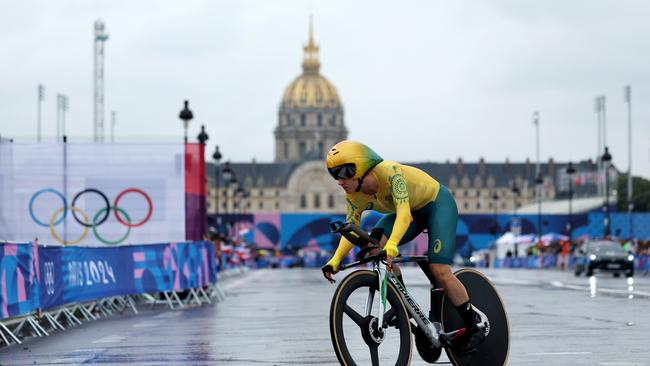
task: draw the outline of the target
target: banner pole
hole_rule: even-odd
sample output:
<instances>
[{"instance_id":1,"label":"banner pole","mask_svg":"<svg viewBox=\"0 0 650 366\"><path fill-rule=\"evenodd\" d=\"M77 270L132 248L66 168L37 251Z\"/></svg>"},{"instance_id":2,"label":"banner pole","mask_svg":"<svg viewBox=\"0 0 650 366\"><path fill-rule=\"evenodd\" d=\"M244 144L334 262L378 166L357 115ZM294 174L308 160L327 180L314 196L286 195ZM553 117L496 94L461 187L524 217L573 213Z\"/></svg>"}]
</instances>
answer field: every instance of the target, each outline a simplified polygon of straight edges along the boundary
<instances>
[{"instance_id":1,"label":"banner pole","mask_svg":"<svg viewBox=\"0 0 650 366\"><path fill-rule=\"evenodd\" d=\"M63 134L63 196L67 198L67 140L67 136ZM66 214L67 207L64 207L63 232L63 244L67 246L67 222L65 212Z\"/></svg>"}]
</instances>

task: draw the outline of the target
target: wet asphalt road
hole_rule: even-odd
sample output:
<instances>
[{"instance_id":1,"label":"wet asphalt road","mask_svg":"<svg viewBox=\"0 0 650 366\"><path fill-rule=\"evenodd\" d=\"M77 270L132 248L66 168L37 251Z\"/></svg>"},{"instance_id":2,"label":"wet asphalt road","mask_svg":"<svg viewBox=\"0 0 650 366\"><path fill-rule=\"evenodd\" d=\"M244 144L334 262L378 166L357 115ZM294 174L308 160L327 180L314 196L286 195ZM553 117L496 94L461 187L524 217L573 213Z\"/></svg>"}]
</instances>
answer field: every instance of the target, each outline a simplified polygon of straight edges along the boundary
<instances>
[{"instance_id":1,"label":"wet asphalt road","mask_svg":"<svg viewBox=\"0 0 650 366\"><path fill-rule=\"evenodd\" d=\"M326 283L318 270L255 270L221 282L229 297L218 305L174 311L164 310L144 311L139 315L124 315L84 324L46 338L27 340L24 344L0 349L0 365L73 365L86 364L121 365L337 365L328 330L328 312L334 287ZM637 276L631 284L626 278L615 278L605 275L589 279L564 272L529 270L486 270L486 274L492 279L506 304L510 322L511 342L509 365L650 365L650 277ZM428 298L426 278L415 268L407 268L404 275L405 281L422 306ZM412 365L426 365L414 351Z\"/></svg>"}]
</instances>

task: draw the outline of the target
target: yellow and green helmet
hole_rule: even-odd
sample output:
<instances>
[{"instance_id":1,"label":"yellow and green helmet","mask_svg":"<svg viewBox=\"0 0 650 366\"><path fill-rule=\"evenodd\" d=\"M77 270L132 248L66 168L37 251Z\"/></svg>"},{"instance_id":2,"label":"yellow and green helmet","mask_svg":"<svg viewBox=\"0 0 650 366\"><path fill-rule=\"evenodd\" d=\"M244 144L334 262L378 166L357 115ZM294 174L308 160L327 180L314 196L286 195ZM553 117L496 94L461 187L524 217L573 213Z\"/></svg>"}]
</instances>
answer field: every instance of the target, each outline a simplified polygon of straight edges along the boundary
<instances>
[{"instance_id":1,"label":"yellow and green helmet","mask_svg":"<svg viewBox=\"0 0 650 366\"><path fill-rule=\"evenodd\" d=\"M377 153L367 146L358 142L350 140L345 140L338 143L331 148L327 155L326 162L329 173L335 179L361 179L372 168L383 160Z\"/></svg>"}]
</instances>

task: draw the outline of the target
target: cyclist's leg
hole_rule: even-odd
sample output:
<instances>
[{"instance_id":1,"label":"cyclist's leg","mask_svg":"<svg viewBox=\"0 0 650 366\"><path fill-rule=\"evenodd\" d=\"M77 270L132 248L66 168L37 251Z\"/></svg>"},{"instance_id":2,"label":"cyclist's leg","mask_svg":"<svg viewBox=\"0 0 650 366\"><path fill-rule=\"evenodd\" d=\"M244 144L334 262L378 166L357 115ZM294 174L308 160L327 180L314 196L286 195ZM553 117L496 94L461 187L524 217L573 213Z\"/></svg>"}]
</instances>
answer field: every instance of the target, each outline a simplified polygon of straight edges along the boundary
<instances>
[{"instance_id":1,"label":"cyclist's leg","mask_svg":"<svg viewBox=\"0 0 650 366\"><path fill-rule=\"evenodd\" d=\"M452 272L451 265L455 247L456 230L458 217L456 204L451 193L442 185L428 217L429 245L429 269L440 286L444 288L446 296L459 312L467 331L459 341L459 346L465 350L472 350L485 340L485 334L477 327L469 297L464 286Z\"/></svg>"},{"instance_id":2,"label":"cyclist's leg","mask_svg":"<svg viewBox=\"0 0 650 366\"><path fill-rule=\"evenodd\" d=\"M385 245L392 232L393 226L396 218L396 214L392 213L383 216L375 226L375 228L379 228L383 229L383 234L379 245L383 248ZM421 233L424 228L422 225L418 224L417 220L414 219L409 226L398 246L411 241L420 233ZM402 283L404 283L399 267L396 262L391 266L395 274L399 278Z\"/></svg>"},{"instance_id":3,"label":"cyclist's leg","mask_svg":"<svg viewBox=\"0 0 650 366\"><path fill-rule=\"evenodd\" d=\"M453 274L451 267L456 241L456 231L458 215L455 202L449 191L443 186L441 186L436 200L430 207L427 223L429 244L428 253L429 267L439 285L445 289L445 293L454 306L460 305L468 301L468 295L463 285Z\"/></svg>"}]
</instances>

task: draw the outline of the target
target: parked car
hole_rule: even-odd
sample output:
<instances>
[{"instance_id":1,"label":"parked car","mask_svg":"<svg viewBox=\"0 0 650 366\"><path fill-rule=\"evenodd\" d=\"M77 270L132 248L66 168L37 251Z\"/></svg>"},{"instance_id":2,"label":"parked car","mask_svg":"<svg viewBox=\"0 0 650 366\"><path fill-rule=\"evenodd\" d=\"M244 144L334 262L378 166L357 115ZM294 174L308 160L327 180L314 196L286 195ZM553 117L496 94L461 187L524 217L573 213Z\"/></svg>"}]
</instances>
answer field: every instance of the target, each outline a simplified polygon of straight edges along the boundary
<instances>
[{"instance_id":1,"label":"parked car","mask_svg":"<svg viewBox=\"0 0 650 366\"><path fill-rule=\"evenodd\" d=\"M620 244L612 241L590 241L577 248L574 254L574 272L577 277L583 272L588 276L592 276L595 271L602 272L612 272L617 278L622 272L628 277L632 277L634 273L634 257L632 253L625 251Z\"/></svg>"}]
</instances>

